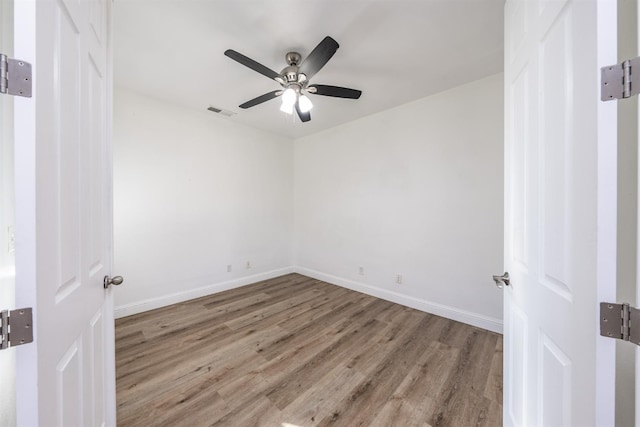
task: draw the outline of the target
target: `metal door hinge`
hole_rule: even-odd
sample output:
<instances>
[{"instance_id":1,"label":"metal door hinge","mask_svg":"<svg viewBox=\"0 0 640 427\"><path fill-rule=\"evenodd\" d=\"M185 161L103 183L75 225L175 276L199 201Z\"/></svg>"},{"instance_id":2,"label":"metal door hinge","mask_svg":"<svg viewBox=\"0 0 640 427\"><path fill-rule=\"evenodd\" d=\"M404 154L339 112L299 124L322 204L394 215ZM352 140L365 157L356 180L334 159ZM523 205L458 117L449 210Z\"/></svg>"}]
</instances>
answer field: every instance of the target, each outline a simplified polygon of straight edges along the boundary
<instances>
[{"instance_id":1,"label":"metal door hinge","mask_svg":"<svg viewBox=\"0 0 640 427\"><path fill-rule=\"evenodd\" d=\"M607 303L600 303L600 335L632 342L633 343L640 346L640 310L625 303L621 304Z\"/></svg>"},{"instance_id":2,"label":"metal door hinge","mask_svg":"<svg viewBox=\"0 0 640 427\"><path fill-rule=\"evenodd\" d=\"M24 61L10 58L3 54L0 54L0 93L25 97L32 97L32 65Z\"/></svg>"},{"instance_id":3,"label":"metal door hinge","mask_svg":"<svg viewBox=\"0 0 640 427\"><path fill-rule=\"evenodd\" d=\"M24 308L10 311L5 310L0 312L0 350L29 343L33 341L32 314L32 308Z\"/></svg>"},{"instance_id":4,"label":"metal door hinge","mask_svg":"<svg viewBox=\"0 0 640 427\"><path fill-rule=\"evenodd\" d=\"M619 64L607 66L601 68L601 100L605 101L628 98L640 93L640 57L628 60Z\"/></svg>"}]
</instances>

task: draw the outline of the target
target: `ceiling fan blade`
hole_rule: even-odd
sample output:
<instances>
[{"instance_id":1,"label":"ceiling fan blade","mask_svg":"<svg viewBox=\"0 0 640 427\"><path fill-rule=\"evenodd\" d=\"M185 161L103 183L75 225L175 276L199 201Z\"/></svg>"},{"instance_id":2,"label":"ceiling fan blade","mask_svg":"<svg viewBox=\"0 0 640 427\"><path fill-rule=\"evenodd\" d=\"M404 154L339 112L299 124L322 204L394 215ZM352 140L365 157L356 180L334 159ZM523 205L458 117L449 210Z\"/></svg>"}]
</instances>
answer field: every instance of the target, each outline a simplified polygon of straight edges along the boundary
<instances>
[{"instance_id":1,"label":"ceiling fan blade","mask_svg":"<svg viewBox=\"0 0 640 427\"><path fill-rule=\"evenodd\" d=\"M257 62L245 56L240 53L230 49L228 49L223 53L228 57L253 70L271 79L281 78L280 74Z\"/></svg>"},{"instance_id":2,"label":"ceiling fan blade","mask_svg":"<svg viewBox=\"0 0 640 427\"><path fill-rule=\"evenodd\" d=\"M299 104L300 103L296 102L295 107L297 113L302 122L307 122L311 120L310 112L303 113L300 109Z\"/></svg>"},{"instance_id":3,"label":"ceiling fan blade","mask_svg":"<svg viewBox=\"0 0 640 427\"><path fill-rule=\"evenodd\" d=\"M307 57L300 66L299 73L304 73L308 80L319 71L331 58L335 53L339 47L339 45L335 40L328 36L319 43Z\"/></svg>"},{"instance_id":4,"label":"ceiling fan blade","mask_svg":"<svg viewBox=\"0 0 640 427\"><path fill-rule=\"evenodd\" d=\"M309 93L314 94L335 97L353 99L359 99L363 91L348 88L326 85L310 85L309 88L315 88L315 91L309 91Z\"/></svg>"},{"instance_id":5,"label":"ceiling fan blade","mask_svg":"<svg viewBox=\"0 0 640 427\"><path fill-rule=\"evenodd\" d=\"M262 95L246 102L240 105L239 108L246 109L257 105L272 99L275 98L280 95L282 91L280 90L276 90L278 91L273 91Z\"/></svg>"}]
</instances>

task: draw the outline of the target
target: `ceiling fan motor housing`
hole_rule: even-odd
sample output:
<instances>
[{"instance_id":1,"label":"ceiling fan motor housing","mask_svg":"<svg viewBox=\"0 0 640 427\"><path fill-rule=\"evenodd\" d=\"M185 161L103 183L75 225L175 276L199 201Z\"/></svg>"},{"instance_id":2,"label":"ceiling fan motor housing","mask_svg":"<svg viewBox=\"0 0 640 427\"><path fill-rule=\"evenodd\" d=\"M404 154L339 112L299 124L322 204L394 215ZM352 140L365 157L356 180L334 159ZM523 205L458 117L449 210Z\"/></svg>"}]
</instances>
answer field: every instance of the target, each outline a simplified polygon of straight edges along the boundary
<instances>
[{"instance_id":1,"label":"ceiling fan motor housing","mask_svg":"<svg viewBox=\"0 0 640 427\"><path fill-rule=\"evenodd\" d=\"M293 82L297 82L298 78L298 66L294 65L291 65L286 67L281 71L281 75L286 81L290 83Z\"/></svg>"},{"instance_id":2,"label":"ceiling fan motor housing","mask_svg":"<svg viewBox=\"0 0 640 427\"><path fill-rule=\"evenodd\" d=\"M287 82L298 82L298 75L299 65L301 61L301 55L297 52L288 52L285 57L286 61L289 66L285 67L281 72L281 75L285 78Z\"/></svg>"}]
</instances>

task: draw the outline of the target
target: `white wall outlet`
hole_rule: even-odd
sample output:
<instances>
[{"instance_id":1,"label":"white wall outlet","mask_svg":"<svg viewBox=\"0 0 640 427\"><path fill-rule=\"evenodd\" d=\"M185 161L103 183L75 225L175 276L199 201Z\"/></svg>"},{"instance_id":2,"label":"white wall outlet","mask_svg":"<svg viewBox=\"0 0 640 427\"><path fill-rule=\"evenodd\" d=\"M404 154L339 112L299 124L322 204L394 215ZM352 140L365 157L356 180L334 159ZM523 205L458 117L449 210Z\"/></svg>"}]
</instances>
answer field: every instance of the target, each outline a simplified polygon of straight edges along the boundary
<instances>
[{"instance_id":1,"label":"white wall outlet","mask_svg":"<svg viewBox=\"0 0 640 427\"><path fill-rule=\"evenodd\" d=\"M396 277L396 283L398 284L402 284L402 279L403 279L401 274L397 274Z\"/></svg>"},{"instance_id":2,"label":"white wall outlet","mask_svg":"<svg viewBox=\"0 0 640 427\"><path fill-rule=\"evenodd\" d=\"M246 269L250 269L251 267L251 263L252 262L248 261L246 263Z\"/></svg>"},{"instance_id":3,"label":"white wall outlet","mask_svg":"<svg viewBox=\"0 0 640 427\"><path fill-rule=\"evenodd\" d=\"M364 269L361 265L359 268L359 275L364 275Z\"/></svg>"},{"instance_id":4,"label":"white wall outlet","mask_svg":"<svg viewBox=\"0 0 640 427\"><path fill-rule=\"evenodd\" d=\"M14 253L15 251L15 239L14 226L9 226L8 229L8 252L10 253Z\"/></svg>"},{"instance_id":5,"label":"white wall outlet","mask_svg":"<svg viewBox=\"0 0 640 427\"><path fill-rule=\"evenodd\" d=\"M232 265L230 264L228 265L227 266L227 272L231 272L232 270Z\"/></svg>"}]
</instances>

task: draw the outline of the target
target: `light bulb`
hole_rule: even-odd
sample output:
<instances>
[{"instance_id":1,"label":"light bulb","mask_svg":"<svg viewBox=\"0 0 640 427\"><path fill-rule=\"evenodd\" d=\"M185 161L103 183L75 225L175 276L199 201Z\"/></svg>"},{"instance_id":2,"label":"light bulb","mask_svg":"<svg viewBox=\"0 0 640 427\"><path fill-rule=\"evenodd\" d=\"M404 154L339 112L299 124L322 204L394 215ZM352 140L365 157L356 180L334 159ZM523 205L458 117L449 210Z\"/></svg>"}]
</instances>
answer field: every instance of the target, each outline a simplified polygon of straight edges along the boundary
<instances>
[{"instance_id":1,"label":"light bulb","mask_svg":"<svg viewBox=\"0 0 640 427\"><path fill-rule=\"evenodd\" d=\"M293 114L294 103L289 104L287 104L283 99L282 105L281 103L280 111L284 112L290 115Z\"/></svg>"},{"instance_id":2,"label":"light bulb","mask_svg":"<svg viewBox=\"0 0 640 427\"><path fill-rule=\"evenodd\" d=\"M295 90L290 87L283 92L282 97L283 105L289 105L293 106L295 104L296 100L296 94Z\"/></svg>"},{"instance_id":3,"label":"light bulb","mask_svg":"<svg viewBox=\"0 0 640 427\"><path fill-rule=\"evenodd\" d=\"M301 112L306 113L310 111L313 107L313 105L309 98L304 95L300 95L299 100L299 107Z\"/></svg>"}]
</instances>

